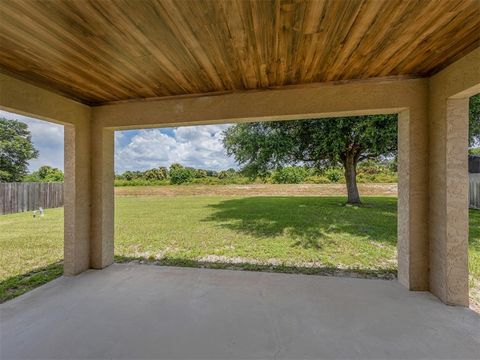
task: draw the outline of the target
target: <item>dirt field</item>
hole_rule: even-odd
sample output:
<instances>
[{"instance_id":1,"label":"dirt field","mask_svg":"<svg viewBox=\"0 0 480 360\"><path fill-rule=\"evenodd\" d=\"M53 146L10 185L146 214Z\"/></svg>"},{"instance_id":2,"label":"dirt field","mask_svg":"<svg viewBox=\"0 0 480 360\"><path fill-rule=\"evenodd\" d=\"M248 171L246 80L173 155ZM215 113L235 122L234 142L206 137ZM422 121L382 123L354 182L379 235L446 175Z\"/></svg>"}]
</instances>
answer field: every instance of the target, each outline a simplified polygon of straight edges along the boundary
<instances>
[{"instance_id":1,"label":"dirt field","mask_svg":"<svg viewBox=\"0 0 480 360\"><path fill-rule=\"evenodd\" d=\"M333 196L346 195L346 188L345 184L252 184L248 185L183 185L159 186L115 187L115 194L119 196L143 196L154 195L167 196L190 195L208 195L231 196ZM397 184L358 184L359 190L361 196L397 196Z\"/></svg>"}]
</instances>

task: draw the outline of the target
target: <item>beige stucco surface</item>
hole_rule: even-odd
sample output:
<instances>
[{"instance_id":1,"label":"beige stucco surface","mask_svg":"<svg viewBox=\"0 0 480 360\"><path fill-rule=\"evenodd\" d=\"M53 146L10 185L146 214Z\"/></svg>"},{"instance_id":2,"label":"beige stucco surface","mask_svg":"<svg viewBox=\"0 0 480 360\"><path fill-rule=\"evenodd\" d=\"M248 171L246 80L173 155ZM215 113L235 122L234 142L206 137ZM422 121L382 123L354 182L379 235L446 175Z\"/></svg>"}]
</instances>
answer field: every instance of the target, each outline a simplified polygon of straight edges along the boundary
<instances>
[{"instance_id":1,"label":"beige stucco surface","mask_svg":"<svg viewBox=\"0 0 480 360\"><path fill-rule=\"evenodd\" d=\"M259 91L251 91L226 94L133 101L95 107L92 109L95 122L102 122L103 126L115 128L136 128L236 122L267 120L282 120L380 113L395 113L418 102L418 91L424 91L426 79L373 79L375 80L355 81L346 83L318 84L309 86Z\"/></svg>"},{"instance_id":2,"label":"beige stucco surface","mask_svg":"<svg viewBox=\"0 0 480 360\"><path fill-rule=\"evenodd\" d=\"M412 290L428 290L428 229L426 225L428 221L428 142L426 141L428 130L426 107L422 104L426 101L427 91L418 94L421 104L410 108L399 113L398 122L398 135L399 139L398 158L398 171L399 175L398 188L398 235L397 239L398 261L398 278L401 283Z\"/></svg>"},{"instance_id":3,"label":"beige stucco surface","mask_svg":"<svg viewBox=\"0 0 480 360\"><path fill-rule=\"evenodd\" d=\"M113 263L114 247L114 172L114 131L110 129L105 129L96 124L93 125L92 144L92 211L91 244L90 263L92 268L99 269L103 268Z\"/></svg>"},{"instance_id":4,"label":"beige stucco surface","mask_svg":"<svg viewBox=\"0 0 480 360\"><path fill-rule=\"evenodd\" d=\"M430 290L447 304L468 305L468 175L466 156L468 144L468 97L480 92L480 51L475 51L433 77L429 81L430 152L429 173L430 202L429 207Z\"/></svg>"},{"instance_id":5,"label":"beige stucco surface","mask_svg":"<svg viewBox=\"0 0 480 360\"><path fill-rule=\"evenodd\" d=\"M282 120L380 113L399 113L399 203L398 236L399 281L411 290L431 290L446 303L465 305L467 300L466 235L466 191L466 97L480 88L480 50L476 50L430 79L381 79L312 85L271 90L162 99L151 99L110 104L91 108L6 75L0 75L0 108L7 110L65 124L65 159L66 181L65 224L65 274L76 274L89 267L102 268L113 262L114 203L113 176L114 129L119 129L284 119Z\"/></svg>"}]
</instances>

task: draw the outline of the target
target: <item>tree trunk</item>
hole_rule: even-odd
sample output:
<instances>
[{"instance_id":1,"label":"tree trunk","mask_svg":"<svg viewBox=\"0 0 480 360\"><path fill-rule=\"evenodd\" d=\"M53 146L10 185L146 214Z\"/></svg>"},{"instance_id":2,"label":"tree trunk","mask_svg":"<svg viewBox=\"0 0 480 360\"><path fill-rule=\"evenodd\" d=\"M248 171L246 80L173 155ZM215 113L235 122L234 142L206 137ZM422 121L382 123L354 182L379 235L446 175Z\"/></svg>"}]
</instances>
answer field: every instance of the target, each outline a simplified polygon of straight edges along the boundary
<instances>
[{"instance_id":1,"label":"tree trunk","mask_svg":"<svg viewBox=\"0 0 480 360\"><path fill-rule=\"evenodd\" d=\"M357 185L356 178L357 157L352 154L348 154L345 159L344 164L346 184L347 188L348 197L347 204L359 204L361 203Z\"/></svg>"}]
</instances>

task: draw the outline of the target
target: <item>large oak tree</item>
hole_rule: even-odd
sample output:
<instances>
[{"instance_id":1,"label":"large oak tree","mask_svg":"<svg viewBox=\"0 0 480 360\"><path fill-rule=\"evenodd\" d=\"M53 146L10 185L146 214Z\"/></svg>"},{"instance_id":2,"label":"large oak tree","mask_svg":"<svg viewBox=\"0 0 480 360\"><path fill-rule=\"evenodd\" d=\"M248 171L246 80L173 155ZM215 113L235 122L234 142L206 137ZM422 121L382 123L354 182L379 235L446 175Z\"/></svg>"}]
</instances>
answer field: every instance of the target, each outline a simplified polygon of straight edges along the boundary
<instances>
[{"instance_id":1,"label":"large oak tree","mask_svg":"<svg viewBox=\"0 0 480 360\"><path fill-rule=\"evenodd\" d=\"M357 168L358 163L364 160L378 158L382 156L395 156L397 149L397 115L376 115L292 121L284 121L262 122L238 124L225 130L224 145L229 155L233 155L238 163L244 166L244 170L252 175L265 175L267 171L288 165L302 163L318 167L341 164L344 168L348 195L348 203L353 204L361 203L356 180Z\"/></svg>"}]
</instances>

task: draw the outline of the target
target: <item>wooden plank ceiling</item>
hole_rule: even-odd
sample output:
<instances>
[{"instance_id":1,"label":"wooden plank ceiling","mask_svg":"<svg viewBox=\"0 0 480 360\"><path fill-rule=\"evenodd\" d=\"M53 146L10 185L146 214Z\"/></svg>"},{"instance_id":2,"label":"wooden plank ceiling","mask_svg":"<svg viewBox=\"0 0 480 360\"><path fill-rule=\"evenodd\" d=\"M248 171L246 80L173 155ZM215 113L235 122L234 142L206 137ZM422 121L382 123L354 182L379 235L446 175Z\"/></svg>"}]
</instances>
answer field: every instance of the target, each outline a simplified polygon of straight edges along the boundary
<instances>
[{"instance_id":1,"label":"wooden plank ceiling","mask_svg":"<svg viewBox=\"0 0 480 360\"><path fill-rule=\"evenodd\" d=\"M99 1L73 0L0 0L0 69L88 104L130 99L276 87L297 84L401 75L429 76L480 45L480 0L325 0L309 1L179 0L103 0Z\"/></svg>"}]
</instances>

